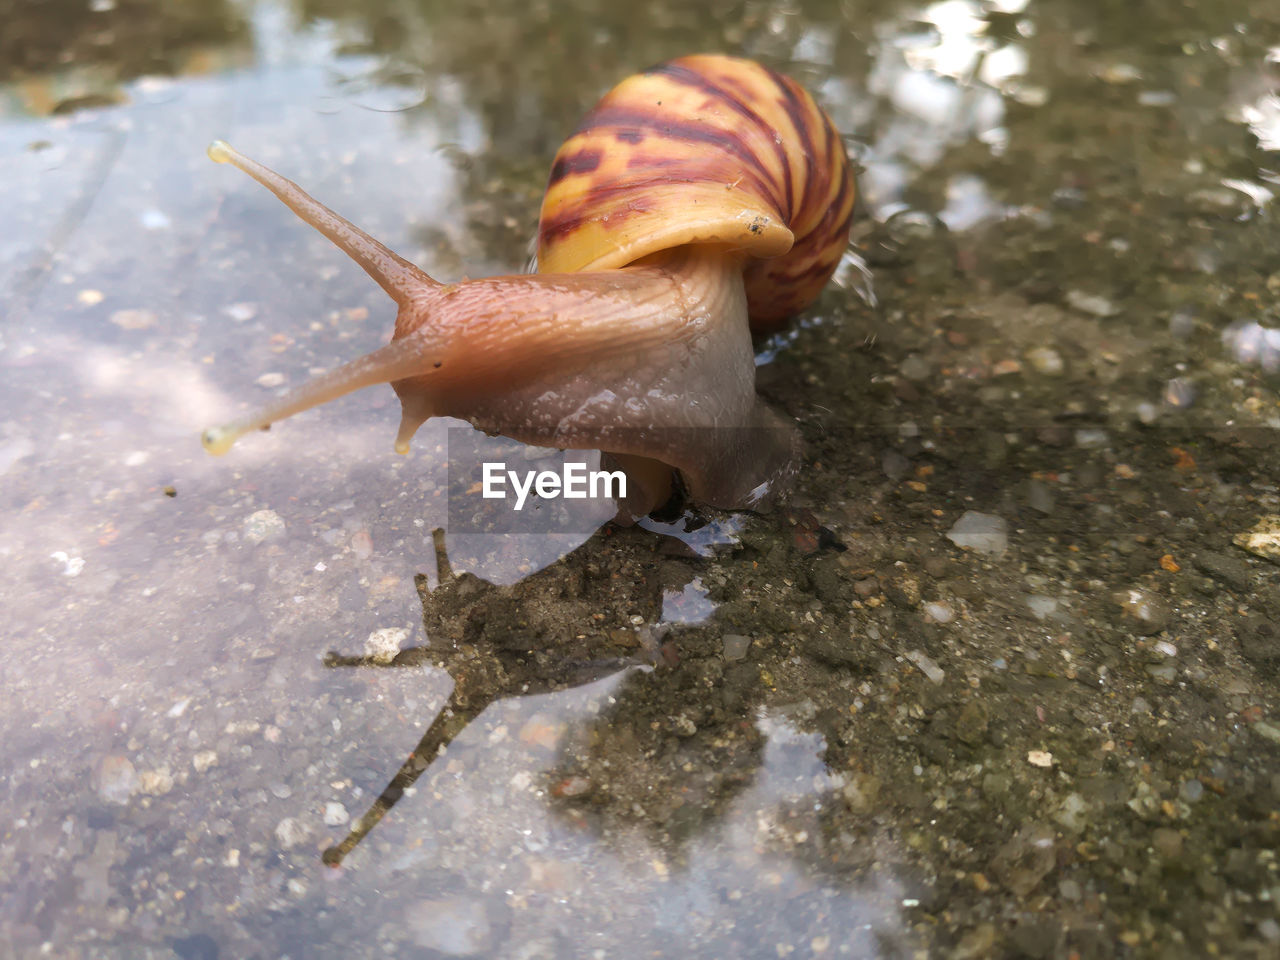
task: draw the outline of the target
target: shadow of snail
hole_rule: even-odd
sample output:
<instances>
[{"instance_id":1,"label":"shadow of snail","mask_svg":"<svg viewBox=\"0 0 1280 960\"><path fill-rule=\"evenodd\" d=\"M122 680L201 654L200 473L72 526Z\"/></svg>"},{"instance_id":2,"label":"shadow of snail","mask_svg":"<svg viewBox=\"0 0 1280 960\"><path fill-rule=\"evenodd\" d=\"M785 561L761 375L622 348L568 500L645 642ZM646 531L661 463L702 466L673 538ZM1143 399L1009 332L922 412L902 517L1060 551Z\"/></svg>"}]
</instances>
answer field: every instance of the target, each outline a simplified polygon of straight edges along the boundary
<instances>
[{"instance_id":1,"label":"shadow of snail","mask_svg":"<svg viewBox=\"0 0 1280 960\"><path fill-rule=\"evenodd\" d=\"M586 684L632 666L659 663L673 656L669 647L665 652L648 628L636 628L630 619L636 615L653 624L661 614L663 582L651 535L637 529L612 528L599 535L610 539L608 550L580 550L512 586L494 586L469 573L454 574L445 551L443 530L434 531L439 585L430 591L425 575L417 578L429 646L402 650L388 666L433 665L448 672L455 684L447 702L401 767L345 839L323 853L324 863L338 866L429 767L438 754L492 703L511 697L549 693ZM330 654L324 659L327 666L385 666L368 658ZM693 573L669 570L665 572L687 582Z\"/></svg>"},{"instance_id":2,"label":"shadow of snail","mask_svg":"<svg viewBox=\"0 0 1280 960\"><path fill-rule=\"evenodd\" d=\"M402 650L389 664L362 657L328 654L325 665L387 668L433 665L449 673L455 685L446 703L402 765L346 837L323 853L324 863L338 867L467 726L497 700L567 690L634 667L611 695L611 704L588 723L561 736L556 766L547 772L549 795L572 809L582 799L606 819L634 820L638 810L662 846L677 845L723 811L734 796L753 781L766 740L754 720L771 693L760 681L761 664L754 655L733 661L725 656L725 632L734 628L715 619L697 623L663 622L664 595L681 592L709 562L679 538L632 526L609 524L566 557L512 585L495 586L469 573L454 574L446 553L444 530L433 531L439 583L431 590L424 575L416 578L428 646ZM761 523L774 543L779 536L789 557L810 559L845 549L808 511L788 509Z\"/></svg>"},{"instance_id":3,"label":"shadow of snail","mask_svg":"<svg viewBox=\"0 0 1280 960\"><path fill-rule=\"evenodd\" d=\"M449 671L456 685L446 705L367 811L321 859L339 867L456 738L490 705L507 697L565 690L631 667L609 694L609 706L557 736L556 757L542 773L549 812L605 847L639 835L671 864L696 869L708 846L695 842L723 824L746 823L748 852L729 842L733 871L751 863L799 865L802 895L787 902L829 923L833 901L823 887L867 892L867 920L892 916L904 900L939 904L948 889L931 859L902 842L922 821L937 818L936 796L918 785L917 765L928 760L925 733L958 769L970 769L990 745L961 731L967 707L982 701L935 700L932 718L904 727L905 701L933 685L897 655L905 642L918 642L918 627L902 622L901 635L853 644L846 610L825 629L802 626L804 606L792 608L792 627L767 627L757 611L740 609L785 569L798 578L832 567L845 546L809 512L792 510L750 520L733 548L711 561L679 552L682 542L637 527L608 525L576 550L517 584L499 587L451 569L441 529L433 532L440 580L435 590L417 579L429 647L400 651L392 666L432 664ZM996 823L978 828L991 845L989 872L1021 897L1033 890L1058 862L1051 828ZM662 599L713 566L733 585L708 592L719 605L714 619L698 624L662 624ZM855 712L848 709L852 679L874 674L905 695ZM818 735L792 739L790 761L767 757L766 743L778 728L760 719L782 719L793 734ZM743 659L728 657L726 633L759 625ZM373 666L368 658L330 656L331 666ZM1005 693L1004 709L1025 706L1022 686ZM814 776L816 762L832 775L823 786ZM786 601L804 600L804 592L791 590ZM828 700L819 691L844 690Z\"/></svg>"}]
</instances>

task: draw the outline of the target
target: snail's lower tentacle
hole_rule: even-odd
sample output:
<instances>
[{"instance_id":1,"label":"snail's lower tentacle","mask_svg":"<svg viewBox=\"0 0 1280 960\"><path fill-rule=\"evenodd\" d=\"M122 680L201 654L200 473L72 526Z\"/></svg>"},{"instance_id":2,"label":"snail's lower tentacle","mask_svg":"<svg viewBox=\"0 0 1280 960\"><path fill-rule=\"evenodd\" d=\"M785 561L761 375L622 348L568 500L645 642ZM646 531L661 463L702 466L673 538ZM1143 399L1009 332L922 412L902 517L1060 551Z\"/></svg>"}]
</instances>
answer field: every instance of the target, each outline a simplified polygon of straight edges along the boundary
<instances>
[{"instance_id":1,"label":"snail's lower tentacle","mask_svg":"<svg viewBox=\"0 0 1280 960\"><path fill-rule=\"evenodd\" d=\"M202 444L210 454L224 455L239 438L251 431L268 429L273 423L367 386L394 381L421 372L421 359L414 351L406 350L402 340L394 342L335 369L315 377L269 404L242 418L202 431Z\"/></svg>"}]
</instances>

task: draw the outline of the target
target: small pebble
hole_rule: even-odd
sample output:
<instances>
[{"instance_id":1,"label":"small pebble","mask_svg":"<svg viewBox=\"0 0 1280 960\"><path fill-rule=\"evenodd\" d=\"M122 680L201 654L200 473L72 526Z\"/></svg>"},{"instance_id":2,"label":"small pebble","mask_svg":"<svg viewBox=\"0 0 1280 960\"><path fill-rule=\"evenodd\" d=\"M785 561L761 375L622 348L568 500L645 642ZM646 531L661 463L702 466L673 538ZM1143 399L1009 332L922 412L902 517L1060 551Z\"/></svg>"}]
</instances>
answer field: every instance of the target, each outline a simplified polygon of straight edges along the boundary
<instances>
[{"instance_id":1,"label":"small pebble","mask_svg":"<svg viewBox=\"0 0 1280 960\"><path fill-rule=\"evenodd\" d=\"M1054 613L1057 609L1059 602L1055 599L1050 597L1038 595L1032 595L1027 600L1028 606L1035 617L1039 620L1044 620Z\"/></svg>"},{"instance_id":2,"label":"small pebble","mask_svg":"<svg viewBox=\"0 0 1280 960\"><path fill-rule=\"evenodd\" d=\"M992 871L1008 889L1018 896L1024 897L1031 893L1054 868L1058 862L1055 853L1054 832L1046 826L1038 824L1028 824L1000 847L991 863Z\"/></svg>"},{"instance_id":3,"label":"small pebble","mask_svg":"<svg viewBox=\"0 0 1280 960\"><path fill-rule=\"evenodd\" d=\"M151 311L139 309L121 309L113 312L110 316L110 322L124 330L138 330L147 329L155 325L157 321L157 315Z\"/></svg>"},{"instance_id":4,"label":"small pebble","mask_svg":"<svg viewBox=\"0 0 1280 960\"><path fill-rule=\"evenodd\" d=\"M1064 363L1060 354L1052 348L1041 346L1029 350L1025 355L1028 362L1035 371L1046 376L1057 376L1062 374L1064 370Z\"/></svg>"},{"instance_id":5,"label":"small pebble","mask_svg":"<svg viewBox=\"0 0 1280 960\"><path fill-rule=\"evenodd\" d=\"M1073 792L1065 797L1054 817L1055 821L1070 831L1077 833L1083 831L1088 824L1090 809L1087 803L1079 793Z\"/></svg>"},{"instance_id":6,"label":"small pebble","mask_svg":"<svg viewBox=\"0 0 1280 960\"><path fill-rule=\"evenodd\" d=\"M268 372L259 376L255 382L260 386L266 388L275 388L281 386L285 381L285 377L283 373L277 372Z\"/></svg>"},{"instance_id":7,"label":"small pebble","mask_svg":"<svg viewBox=\"0 0 1280 960\"><path fill-rule=\"evenodd\" d=\"M936 622L942 624L950 623L954 618L954 611L952 607L946 603L936 602L925 603L923 607L925 614Z\"/></svg>"},{"instance_id":8,"label":"small pebble","mask_svg":"<svg viewBox=\"0 0 1280 960\"><path fill-rule=\"evenodd\" d=\"M1280 368L1280 330L1262 326L1255 321L1240 320L1230 324L1220 336L1224 346L1237 362L1258 367L1267 372L1274 372Z\"/></svg>"},{"instance_id":9,"label":"small pebble","mask_svg":"<svg viewBox=\"0 0 1280 960\"><path fill-rule=\"evenodd\" d=\"M139 782L135 767L128 758L117 754L104 756L99 762L95 770L93 779L95 790L102 799L110 803L121 804L127 803L130 797L139 787Z\"/></svg>"},{"instance_id":10,"label":"small pebble","mask_svg":"<svg viewBox=\"0 0 1280 960\"><path fill-rule=\"evenodd\" d=\"M1001 556L1006 552L1008 545L1008 524L1002 517L970 510L965 512L945 535L960 549L971 549L980 554L995 557Z\"/></svg>"},{"instance_id":11,"label":"small pebble","mask_svg":"<svg viewBox=\"0 0 1280 960\"><path fill-rule=\"evenodd\" d=\"M955 725L955 734L962 741L972 746L979 744L985 737L989 728L989 710L981 701L975 699L967 702L960 712Z\"/></svg>"},{"instance_id":12,"label":"small pebble","mask_svg":"<svg viewBox=\"0 0 1280 960\"><path fill-rule=\"evenodd\" d=\"M932 683L939 684L945 679L945 673L936 663L920 650L913 650L904 654L905 658L916 665Z\"/></svg>"},{"instance_id":13,"label":"small pebble","mask_svg":"<svg viewBox=\"0 0 1280 960\"><path fill-rule=\"evenodd\" d=\"M1156 634L1167 628L1173 615L1169 606L1162 600L1139 588L1133 589L1115 594L1114 598L1121 607L1124 615L1135 621L1134 630L1141 635L1148 636Z\"/></svg>"},{"instance_id":14,"label":"small pebble","mask_svg":"<svg viewBox=\"0 0 1280 960\"><path fill-rule=\"evenodd\" d=\"M1204 785L1197 779L1191 779L1182 783L1179 790L1179 794L1183 800L1189 803L1194 803L1198 801L1203 797L1204 791Z\"/></svg>"},{"instance_id":15,"label":"small pebble","mask_svg":"<svg viewBox=\"0 0 1280 960\"><path fill-rule=\"evenodd\" d=\"M290 849L306 841L310 836L311 830L301 821L292 817L286 817L279 822L274 830L276 839L283 849Z\"/></svg>"},{"instance_id":16,"label":"small pebble","mask_svg":"<svg viewBox=\"0 0 1280 960\"><path fill-rule=\"evenodd\" d=\"M1183 410L1190 408L1194 403L1196 396L1195 386L1189 381L1183 378L1172 378L1166 382L1162 396L1164 404L1172 409Z\"/></svg>"},{"instance_id":17,"label":"small pebble","mask_svg":"<svg viewBox=\"0 0 1280 960\"><path fill-rule=\"evenodd\" d=\"M244 539L251 544L260 544L264 542L282 537L286 529L284 520L274 510L260 510L250 515L244 522Z\"/></svg>"},{"instance_id":18,"label":"small pebble","mask_svg":"<svg viewBox=\"0 0 1280 960\"><path fill-rule=\"evenodd\" d=\"M882 786L881 780L873 774L862 772L852 772L842 790L843 796L851 811L856 814L867 814L875 811Z\"/></svg>"},{"instance_id":19,"label":"small pebble","mask_svg":"<svg viewBox=\"0 0 1280 960\"><path fill-rule=\"evenodd\" d=\"M61 565L61 574L68 577L76 577L83 571L85 564L84 558L78 557L72 557L67 552L61 551L56 551L49 556L57 563Z\"/></svg>"},{"instance_id":20,"label":"small pebble","mask_svg":"<svg viewBox=\"0 0 1280 960\"><path fill-rule=\"evenodd\" d=\"M1066 293L1065 298L1068 305L1079 311L1096 317L1103 318L1112 316L1119 312L1115 304L1105 297L1078 290L1071 290Z\"/></svg>"},{"instance_id":21,"label":"small pebble","mask_svg":"<svg viewBox=\"0 0 1280 960\"><path fill-rule=\"evenodd\" d=\"M1123 85L1136 82L1142 78L1141 70L1135 65L1123 63L1116 63L1104 66L1097 73L1098 78L1105 83L1113 85Z\"/></svg>"},{"instance_id":22,"label":"small pebble","mask_svg":"<svg viewBox=\"0 0 1280 960\"><path fill-rule=\"evenodd\" d=\"M371 536L367 530L362 529L357 531L351 536L350 547L356 558L362 560L367 559L372 555L373 549L373 545Z\"/></svg>"},{"instance_id":23,"label":"small pebble","mask_svg":"<svg viewBox=\"0 0 1280 960\"><path fill-rule=\"evenodd\" d=\"M1083 428L1075 431L1074 438L1076 446L1082 449L1101 449L1107 447L1110 441L1108 431L1094 428Z\"/></svg>"},{"instance_id":24,"label":"small pebble","mask_svg":"<svg viewBox=\"0 0 1280 960\"><path fill-rule=\"evenodd\" d=\"M143 792L152 795L161 795L166 794L174 787L174 780L167 765L156 769L144 771L139 778L139 786Z\"/></svg>"},{"instance_id":25,"label":"small pebble","mask_svg":"<svg viewBox=\"0 0 1280 960\"><path fill-rule=\"evenodd\" d=\"M241 302L226 306L222 311L233 320L237 322L244 322L252 319L256 316L258 311L256 304L245 302Z\"/></svg>"},{"instance_id":26,"label":"small pebble","mask_svg":"<svg viewBox=\"0 0 1280 960\"><path fill-rule=\"evenodd\" d=\"M409 630L404 628L383 628L374 631L369 634L364 643L364 655L375 663L390 664L400 652L409 635Z\"/></svg>"},{"instance_id":27,"label":"small pebble","mask_svg":"<svg viewBox=\"0 0 1280 960\"><path fill-rule=\"evenodd\" d=\"M1252 729L1254 733L1275 744L1280 744L1280 727L1265 720L1258 720L1253 724Z\"/></svg>"},{"instance_id":28,"label":"small pebble","mask_svg":"<svg viewBox=\"0 0 1280 960\"><path fill-rule=\"evenodd\" d=\"M751 642L749 637L736 634L725 634L723 638L723 654L725 659L731 661L739 661L745 659Z\"/></svg>"},{"instance_id":29,"label":"small pebble","mask_svg":"<svg viewBox=\"0 0 1280 960\"><path fill-rule=\"evenodd\" d=\"M218 758L216 751L210 750L197 752L193 757L192 762L193 768L200 773L206 772L209 769L217 764Z\"/></svg>"},{"instance_id":30,"label":"small pebble","mask_svg":"<svg viewBox=\"0 0 1280 960\"><path fill-rule=\"evenodd\" d=\"M350 818L349 814L345 807L342 803L334 801L325 802L323 814L323 822L329 826L338 826L347 823Z\"/></svg>"},{"instance_id":31,"label":"small pebble","mask_svg":"<svg viewBox=\"0 0 1280 960\"><path fill-rule=\"evenodd\" d=\"M1055 205L1063 209L1078 209L1084 206L1087 201L1087 195L1080 189L1073 187L1060 187L1053 192L1051 199Z\"/></svg>"},{"instance_id":32,"label":"small pebble","mask_svg":"<svg viewBox=\"0 0 1280 960\"><path fill-rule=\"evenodd\" d=\"M1195 556L1193 562L1197 569L1237 591L1246 591L1252 588L1253 574L1247 561L1219 553L1206 551Z\"/></svg>"},{"instance_id":33,"label":"small pebble","mask_svg":"<svg viewBox=\"0 0 1280 960\"><path fill-rule=\"evenodd\" d=\"M585 777L575 775L564 778L551 786L551 795L562 798L574 798L583 796L591 792L594 787L593 781Z\"/></svg>"},{"instance_id":34,"label":"small pebble","mask_svg":"<svg viewBox=\"0 0 1280 960\"><path fill-rule=\"evenodd\" d=\"M996 362L992 367L991 372L994 377L1005 376L1018 373L1022 368L1021 363L1014 359L1006 358Z\"/></svg>"},{"instance_id":35,"label":"small pebble","mask_svg":"<svg viewBox=\"0 0 1280 960\"><path fill-rule=\"evenodd\" d=\"M1250 531L1234 535L1232 540L1234 544L1256 555L1280 564L1280 515L1273 515L1262 516Z\"/></svg>"}]
</instances>

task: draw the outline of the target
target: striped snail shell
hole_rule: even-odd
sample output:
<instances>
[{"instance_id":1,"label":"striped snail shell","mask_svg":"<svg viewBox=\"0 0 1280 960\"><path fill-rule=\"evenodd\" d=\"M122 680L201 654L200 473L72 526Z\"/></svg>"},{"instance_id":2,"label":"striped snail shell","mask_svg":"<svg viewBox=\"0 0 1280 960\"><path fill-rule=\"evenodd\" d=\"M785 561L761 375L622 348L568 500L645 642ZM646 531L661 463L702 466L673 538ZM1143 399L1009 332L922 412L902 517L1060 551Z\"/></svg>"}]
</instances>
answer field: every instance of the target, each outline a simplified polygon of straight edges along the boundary
<instances>
[{"instance_id":1,"label":"striped snail shell","mask_svg":"<svg viewBox=\"0 0 1280 960\"><path fill-rule=\"evenodd\" d=\"M809 93L792 80L753 61L719 55L695 55L674 60L623 80L599 102L557 153L541 211L538 252L540 271L565 272L618 268L655 252L690 243L726 242L752 255L744 274L752 330L770 331L814 301L831 277L846 250L855 197L853 174L840 135Z\"/></svg>"},{"instance_id":2,"label":"striped snail shell","mask_svg":"<svg viewBox=\"0 0 1280 960\"><path fill-rule=\"evenodd\" d=\"M216 140L208 152L254 177L361 265L399 306L392 343L306 383L258 412L203 434L206 450L223 454L240 435L364 386L390 381L403 403L396 449L405 453L417 428L433 415L463 418L482 430L537 445L604 450L627 472L629 492L620 512L640 515L667 500L677 473L692 500L720 507L756 507L783 489L799 458L796 426L756 397L751 333L770 331L814 300L831 277L846 247L855 198L853 175L837 130L808 93L793 81L750 60L698 54L675 60L625 79L599 102L556 155L539 225L539 273L440 284L277 174Z\"/></svg>"}]
</instances>

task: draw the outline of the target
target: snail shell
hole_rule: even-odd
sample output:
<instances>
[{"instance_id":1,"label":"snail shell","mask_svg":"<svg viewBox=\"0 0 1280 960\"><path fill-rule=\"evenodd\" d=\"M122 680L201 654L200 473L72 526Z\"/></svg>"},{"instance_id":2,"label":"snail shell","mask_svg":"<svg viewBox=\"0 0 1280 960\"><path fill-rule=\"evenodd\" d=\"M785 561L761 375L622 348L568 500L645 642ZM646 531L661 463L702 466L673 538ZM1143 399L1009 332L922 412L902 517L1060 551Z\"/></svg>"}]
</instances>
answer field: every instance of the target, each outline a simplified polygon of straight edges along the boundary
<instances>
[{"instance_id":1,"label":"snail shell","mask_svg":"<svg viewBox=\"0 0 1280 960\"><path fill-rule=\"evenodd\" d=\"M781 488L798 463L798 432L755 396L751 333L768 331L813 301L830 278L846 247L855 198L853 176L839 135L810 95L792 81L754 62L718 55L683 57L626 79L601 100L556 155L539 222L539 273L441 284L272 171L217 141L209 156L245 170L347 253L381 285L399 306L392 343L305 384L244 419L204 432L209 452L223 453L243 434L361 387L389 381L402 401L402 418L395 448L406 453L416 428L434 415L464 418L480 429L538 445L606 450L642 488L623 508L634 515L660 505L670 493L674 468L692 499L723 507L758 506Z\"/></svg>"},{"instance_id":2,"label":"snail shell","mask_svg":"<svg viewBox=\"0 0 1280 960\"><path fill-rule=\"evenodd\" d=\"M792 80L753 61L720 55L694 55L674 60L623 80L598 103L556 155L541 212L538 242L539 269L548 273L618 268L657 252L691 243L729 243L753 256L743 272L752 330L770 331L814 301L830 279L846 249L855 200L854 179L842 139L809 93Z\"/></svg>"}]
</instances>

